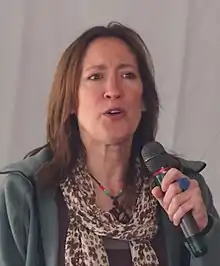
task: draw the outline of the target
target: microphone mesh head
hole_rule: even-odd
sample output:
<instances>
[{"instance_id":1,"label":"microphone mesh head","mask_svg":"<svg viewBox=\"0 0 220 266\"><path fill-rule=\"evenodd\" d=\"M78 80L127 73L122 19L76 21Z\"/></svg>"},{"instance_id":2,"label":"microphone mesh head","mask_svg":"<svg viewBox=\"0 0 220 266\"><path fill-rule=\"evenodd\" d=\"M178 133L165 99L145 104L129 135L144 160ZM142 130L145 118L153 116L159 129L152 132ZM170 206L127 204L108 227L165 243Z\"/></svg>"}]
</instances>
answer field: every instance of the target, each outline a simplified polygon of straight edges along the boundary
<instances>
[{"instance_id":1,"label":"microphone mesh head","mask_svg":"<svg viewBox=\"0 0 220 266\"><path fill-rule=\"evenodd\" d=\"M161 144L157 142L150 142L146 144L145 144L141 151L141 154L144 162L149 172L153 173L162 168L163 167L173 167L177 166L177 159L176 159L165 151L165 150Z\"/></svg>"},{"instance_id":2,"label":"microphone mesh head","mask_svg":"<svg viewBox=\"0 0 220 266\"><path fill-rule=\"evenodd\" d=\"M148 142L148 143L143 146L145 147L143 147L141 152L143 160L146 161L153 157L158 156L156 155L166 153L163 147L160 143L156 142L155 142L151 141L153 142Z\"/></svg>"}]
</instances>

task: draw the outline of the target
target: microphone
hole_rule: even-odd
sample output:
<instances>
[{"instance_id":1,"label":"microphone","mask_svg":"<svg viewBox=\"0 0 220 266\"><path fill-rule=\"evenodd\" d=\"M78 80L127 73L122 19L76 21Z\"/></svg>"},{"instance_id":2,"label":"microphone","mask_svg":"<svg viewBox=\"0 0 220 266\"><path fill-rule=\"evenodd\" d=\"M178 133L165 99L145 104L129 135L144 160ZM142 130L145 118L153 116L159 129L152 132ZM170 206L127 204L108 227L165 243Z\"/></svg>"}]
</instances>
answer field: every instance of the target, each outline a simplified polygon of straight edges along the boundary
<instances>
[{"instance_id":1,"label":"microphone","mask_svg":"<svg viewBox=\"0 0 220 266\"><path fill-rule=\"evenodd\" d=\"M155 178L156 184L160 186L165 175L170 168L178 168L179 164L178 160L174 157L167 153L161 144L157 142L150 142L145 144L141 151L142 158L148 170ZM197 223L193 217L191 212L187 212L184 216L181 221L180 226L185 237L185 241L188 247L192 253L195 257L200 257L206 254L207 250L207 247L205 243L202 235L199 230Z\"/></svg>"}]
</instances>

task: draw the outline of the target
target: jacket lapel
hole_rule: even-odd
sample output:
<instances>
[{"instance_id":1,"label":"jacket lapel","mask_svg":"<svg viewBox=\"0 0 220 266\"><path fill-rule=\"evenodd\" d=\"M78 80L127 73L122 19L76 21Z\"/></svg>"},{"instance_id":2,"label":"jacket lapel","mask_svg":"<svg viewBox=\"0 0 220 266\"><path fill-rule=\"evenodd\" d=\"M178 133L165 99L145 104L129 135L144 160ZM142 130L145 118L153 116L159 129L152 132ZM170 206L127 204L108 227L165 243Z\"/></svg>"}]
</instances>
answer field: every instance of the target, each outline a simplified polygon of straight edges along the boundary
<instances>
[{"instance_id":1,"label":"jacket lapel","mask_svg":"<svg viewBox=\"0 0 220 266\"><path fill-rule=\"evenodd\" d=\"M57 266L58 256L58 245L59 241L58 226L58 213L56 203L54 199L54 192L53 190L49 191L38 191L39 215L40 224L41 230L41 234L42 242L44 253L45 261L45 265Z\"/></svg>"},{"instance_id":2,"label":"jacket lapel","mask_svg":"<svg viewBox=\"0 0 220 266\"><path fill-rule=\"evenodd\" d=\"M164 210L161 209L161 221L164 231L166 247L168 262L168 266L180 266L181 264L181 240L182 238L180 230L172 224L168 218L168 217Z\"/></svg>"}]
</instances>

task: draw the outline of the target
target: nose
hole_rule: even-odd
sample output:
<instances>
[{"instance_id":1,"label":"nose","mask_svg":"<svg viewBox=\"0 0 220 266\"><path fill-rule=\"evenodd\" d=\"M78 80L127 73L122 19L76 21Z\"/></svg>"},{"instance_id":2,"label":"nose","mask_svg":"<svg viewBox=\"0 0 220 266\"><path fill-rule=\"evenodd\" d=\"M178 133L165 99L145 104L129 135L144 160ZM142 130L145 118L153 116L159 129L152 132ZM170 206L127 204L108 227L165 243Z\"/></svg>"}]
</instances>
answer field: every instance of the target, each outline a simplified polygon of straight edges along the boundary
<instances>
[{"instance_id":1,"label":"nose","mask_svg":"<svg viewBox=\"0 0 220 266\"><path fill-rule=\"evenodd\" d=\"M104 98L112 99L116 99L121 97L122 95L122 91L120 87L119 80L118 82L117 77L111 76L113 77L108 77L110 78L106 81L104 94Z\"/></svg>"}]
</instances>

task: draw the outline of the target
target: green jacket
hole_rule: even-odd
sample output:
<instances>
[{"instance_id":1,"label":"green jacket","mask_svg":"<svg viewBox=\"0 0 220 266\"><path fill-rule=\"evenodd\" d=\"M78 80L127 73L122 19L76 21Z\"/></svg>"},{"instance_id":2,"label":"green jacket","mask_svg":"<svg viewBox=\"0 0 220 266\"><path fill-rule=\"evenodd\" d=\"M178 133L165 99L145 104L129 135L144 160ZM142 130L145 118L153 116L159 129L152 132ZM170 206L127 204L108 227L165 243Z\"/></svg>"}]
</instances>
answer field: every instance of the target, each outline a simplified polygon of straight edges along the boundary
<instances>
[{"instance_id":1,"label":"green jacket","mask_svg":"<svg viewBox=\"0 0 220 266\"><path fill-rule=\"evenodd\" d=\"M3 169L0 175L0 266L58 266L57 262L58 246L58 215L57 208L54 197L55 193L54 189L48 190L42 190L38 187L33 185L36 175L37 170L49 159L47 150L43 149L37 155L27 158L22 161L13 164ZM199 183L201 187L204 199L209 213L213 216L214 220L213 226L206 236L206 239L209 251L206 255L200 258L195 258L191 257L189 266L220 266L220 221L216 211L213 205L211 194L202 176L198 172L204 168L204 164L199 162L193 162L182 160L182 165L186 172L192 172ZM179 230L171 224L165 213L161 210L161 217L165 235L165 240L168 257L168 266L181 266L181 243L182 239Z\"/></svg>"}]
</instances>

